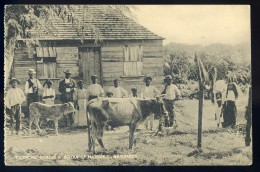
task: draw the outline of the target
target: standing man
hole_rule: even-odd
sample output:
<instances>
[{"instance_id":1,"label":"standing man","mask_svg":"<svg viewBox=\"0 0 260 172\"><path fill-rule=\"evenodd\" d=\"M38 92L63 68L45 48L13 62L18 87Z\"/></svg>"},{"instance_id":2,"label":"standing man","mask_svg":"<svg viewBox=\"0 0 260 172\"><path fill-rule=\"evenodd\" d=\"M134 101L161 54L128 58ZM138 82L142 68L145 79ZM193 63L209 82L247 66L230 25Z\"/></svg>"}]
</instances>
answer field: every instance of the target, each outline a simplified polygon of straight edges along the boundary
<instances>
[{"instance_id":1,"label":"standing man","mask_svg":"<svg viewBox=\"0 0 260 172\"><path fill-rule=\"evenodd\" d=\"M159 90L153 86L150 85L150 84L152 80L152 78L150 77L146 77L144 78L145 86L142 88L141 93L141 98L146 99L154 98L158 95L160 94ZM145 121L144 126L145 124L145 126L148 131L148 121L150 121L150 130L154 129L153 128L154 114L150 114L152 115L149 115Z\"/></svg>"},{"instance_id":2,"label":"standing man","mask_svg":"<svg viewBox=\"0 0 260 172\"><path fill-rule=\"evenodd\" d=\"M181 95L179 90L177 86L174 84L172 84L172 77L170 75L166 75L164 79L165 87L164 92L163 90L162 94L165 94L164 99L165 104L166 108L166 109L169 113L169 127L172 127L175 120L175 124L176 122L174 111L174 101L179 99Z\"/></svg>"},{"instance_id":3,"label":"standing man","mask_svg":"<svg viewBox=\"0 0 260 172\"><path fill-rule=\"evenodd\" d=\"M115 79L114 82L114 86L110 87L109 92L112 92L113 94L113 96L111 97L116 98L121 98L128 97L128 94L126 90L119 86L120 81L117 79Z\"/></svg>"},{"instance_id":4,"label":"standing man","mask_svg":"<svg viewBox=\"0 0 260 172\"><path fill-rule=\"evenodd\" d=\"M73 101L73 95L75 91L76 86L76 82L72 79L71 78L71 72L68 68L64 73L65 73L65 79L61 80L59 84L59 91L61 94L61 95L60 99L62 103L74 102ZM70 127L73 123L73 113L71 113L66 116L66 126Z\"/></svg>"},{"instance_id":5,"label":"standing man","mask_svg":"<svg viewBox=\"0 0 260 172\"><path fill-rule=\"evenodd\" d=\"M30 104L34 102L38 102L39 101L39 97L38 93L42 88L42 86L40 82L37 78L34 78L34 74L36 73L34 69L29 69L28 71L29 79L26 81L25 86L25 93L27 96L27 113L28 111L26 118L29 118L29 108Z\"/></svg>"},{"instance_id":6,"label":"standing man","mask_svg":"<svg viewBox=\"0 0 260 172\"><path fill-rule=\"evenodd\" d=\"M10 85L12 85L12 88L9 89L6 94L5 100L6 112L10 117L11 134L13 135L14 124L14 121L16 121L16 125L15 130L16 130L16 134L19 135L20 126L21 122L20 120L21 118L20 113L21 115L21 105L26 99L24 94L22 90L16 86L21 82L18 79L14 78L12 78L9 82Z\"/></svg>"},{"instance_id":7,"label":"standing man","mask_svg":"<svg viewBox=\"0 0 260 172\"><path fill-rule=\"evenodd\" d=\"M97 75L92 75L91 78L92 84L88 86L87 90L87 94L88 100L89 101L96 98L100 97L104 97L105 96L105 92L101 86L102 85L100 85L97 83L98 77Z\"/></svg>"}]
</instances>

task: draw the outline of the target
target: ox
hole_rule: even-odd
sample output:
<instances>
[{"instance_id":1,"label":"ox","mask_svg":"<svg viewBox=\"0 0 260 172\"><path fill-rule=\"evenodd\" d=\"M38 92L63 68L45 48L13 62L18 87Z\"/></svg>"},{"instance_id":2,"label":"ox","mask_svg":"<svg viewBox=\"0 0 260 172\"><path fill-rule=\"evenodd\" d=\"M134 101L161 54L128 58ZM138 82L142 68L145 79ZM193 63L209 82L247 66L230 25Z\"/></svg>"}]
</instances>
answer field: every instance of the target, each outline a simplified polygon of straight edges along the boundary
<instances>
[{"instance_id":1,"label":"ox","mask_svg":"<svg viewBox=\"0 0 260 172\"><path fill-rule=\"evenodd\" d=\"M91 123L92 132L91 137L89 133L89 150L90 152L92 147L95 154L95 139L97 139L103 151L106 150L103 143L102 138L105 124L113 127L125 126L128 125L129 127L129 149L132 149L134 142L135 144L134 133L137 125L142 122L152 113L156 115L162 116L167 115L167 112L164 105L163 101L159 98L155 99L149 99L127 98L104 98L102 99L94 99L89 102L87 106L87 110L89 114L90 123Z\"/></svg>"},{"instance_id":2,"label":"ox","mask_svg":"<svg viewBox=\"0 0 260 172\"><path fill-rule=\"evenodd\" d=\"M31 128L33 121L39 131L40 132L41 132L39 124L40 117L41 118L49 119L54 121L56 135L58 135L58 120L65 115L70 113L75 112L74 106L72 102L62 104L50 105L44 104L39 102L35 102L31 104L29 108L30 113L29 124L29 134L31 134Z\"/></svg>"}]
</instances>

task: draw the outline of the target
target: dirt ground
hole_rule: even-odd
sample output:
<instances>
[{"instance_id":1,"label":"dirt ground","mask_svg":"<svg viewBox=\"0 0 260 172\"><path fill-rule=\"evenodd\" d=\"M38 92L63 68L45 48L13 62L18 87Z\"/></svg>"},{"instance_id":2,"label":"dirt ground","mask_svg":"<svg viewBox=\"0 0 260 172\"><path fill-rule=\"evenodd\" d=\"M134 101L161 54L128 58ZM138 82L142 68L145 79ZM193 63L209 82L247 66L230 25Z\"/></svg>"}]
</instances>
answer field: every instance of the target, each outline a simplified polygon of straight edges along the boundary
<instances>
[{"instance_id":1,"label":"dirt ground","mask_svg":"<svg viewBox=\"0 0 260 172\"><path fill-rule=\"evenodd\" d=\"M252 164L252 146L245 148L244 136L241 134L237 135L235 130L218 128L217 127L213 112L213 107L210 101L204 101L203 126L202 147L201 151L197 149L197 132L198 100L181 100L176 103L176 110L178 126L175 132L167 136L154 136L154 132L146 131L143 125L139 125L139 129L135 134L136 142L136 146L133 151L128 149L128 128L124 127L116 128L115 131L105 131L103 139L105 146L108 151L102 154L100 147L96 145L97 154L93 155L87 151L87 133L86 129L77 129L72 131L60 129L60 135L56 136L51 132L44 136L34 135L30 137L26 135L16 136L11 136L9 130L6 130L5 141L5 165L56 165L60 166L65 165L82 166L105 165L111 165L115 166L120 165L165 165L169 166L206 165L248 165ZM245 123L244 116L245 109L243 105L239 105L238 110L237 123ZM156 120L156 126L158 126L158 120Z\"/></svg>"}]
</instances>

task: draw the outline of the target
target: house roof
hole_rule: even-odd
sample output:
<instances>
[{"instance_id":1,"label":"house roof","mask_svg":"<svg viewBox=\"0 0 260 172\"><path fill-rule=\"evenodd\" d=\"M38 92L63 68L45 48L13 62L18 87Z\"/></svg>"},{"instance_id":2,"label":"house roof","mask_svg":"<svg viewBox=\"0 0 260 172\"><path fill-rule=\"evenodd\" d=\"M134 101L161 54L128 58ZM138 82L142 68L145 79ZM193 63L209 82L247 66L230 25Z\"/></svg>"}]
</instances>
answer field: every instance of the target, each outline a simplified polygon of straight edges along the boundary
<instances>
[{"instance_id":1,"label":"house roof","mask_svg":"<svg viewBox=\"0 0 260 172\"><path fill-rule=\"evenodd\" d=\"M82 8L78 7L76 9L74 12L80 22L84 22L83 21L84 16L91 14L92 17L85 17L85 24L89 24L94 25L99 34L98 35L99 39L104 40L124 40L135 39L133 40L142 39L164 39L136 22L132 19L118 12L114 9L110 8L104 10L101 5L89 5L87 9L89 14L86 14L86 12L83 12ZM53 21L53 25L52 34L47 34L39 33L39 29L32 31L33 37L41 40L45 40L74 39L80 39L79 35L75 28L76 25L71 22L65 22L60 20L56 20L52 19ZM84 40L91 40L95 39L97 35L96 35L91 27L88 27L83 30L84 36Z\"/></svg>"}]
</instances>

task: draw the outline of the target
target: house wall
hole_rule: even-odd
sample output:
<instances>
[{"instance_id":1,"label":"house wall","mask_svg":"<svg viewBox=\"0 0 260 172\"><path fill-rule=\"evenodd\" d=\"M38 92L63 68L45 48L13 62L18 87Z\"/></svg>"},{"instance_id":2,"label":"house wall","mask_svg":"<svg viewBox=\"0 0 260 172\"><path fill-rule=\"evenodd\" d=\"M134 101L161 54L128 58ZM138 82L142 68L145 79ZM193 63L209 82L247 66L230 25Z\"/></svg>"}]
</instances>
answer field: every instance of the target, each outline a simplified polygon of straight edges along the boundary
<instances>
[{"instance_id":1,"label":"house wall","mask_svg":"<svg viewBox=\"0 0 260 172\"><path fill-rule=\"evenodd\" d=\"M125 88L131 94L131 87L136 86L138 89L138 93L140 93L141 87L144 85L143 80L144 76L148 75L153 78L152 84L156 86L158 89L162 90L163 88L162 82L163 78L163 65L164 61L163 56L163 51L162 40L119 40L117 41L105 41L100 45L94 45L93 42L83 42L83 44L78 41L47 41L41 42L42 46L50 46L57 47L57 77L52 79L54 83L53 87L55 88L57 96L57 102L59 96L58 87L60 80L64 78L64 70L69 68L72 72L72 78L78 81L79 71L79 56L78 47L101 47L101 76L102 84L106 92L113 83L113 79L120 79L121 83L121 86ZM124 45L142 45L143 51L143 75L134 77L124 76L123 62L124 60L123 53L123 49ZM24 86L25 82L28 78L27 72L29 68L34 68L36 71L36 62L28 52L28 48L22 47L15 51L14 62L14 67L12 71L14 77L21 79L21 88L25 87ZM39 78L39 79L43 85L46 78ZM38 68L37 72L38 74L42 72Z\"/></svg>"},{"instance_id":2,"label":"house wall","mask_svg":"<svg viewBox=\"0 0 260 172\"><path fill-rule=\"evenodd\" d=\"M103 78L104 88L107 92L108 88L113 85L113 79L120 79L121 83L119 84L124 88L131 94L131 87L136 86L138 90L138 93L140 93L141 88L144 84L143 79L145 75L152 76L153 80L152 84L156 86L158 89L162 90L163 88L162 84L163 76L163 66L164 62L163 55L163 49L162 40L139 40L141 41L135 40L123 41L108 41L104 42L101 50L102 52L101 56L103 75L102 80ZM124 60L123 49L124 45L142 45L143 51L143 76L124 76L124 71L123 66Z\"/></svg>"}]
</instances>

